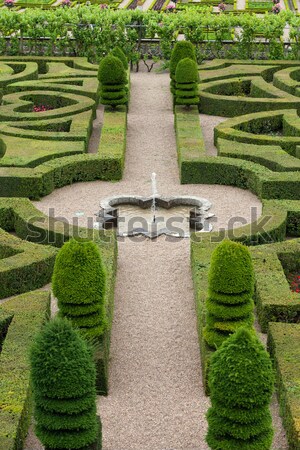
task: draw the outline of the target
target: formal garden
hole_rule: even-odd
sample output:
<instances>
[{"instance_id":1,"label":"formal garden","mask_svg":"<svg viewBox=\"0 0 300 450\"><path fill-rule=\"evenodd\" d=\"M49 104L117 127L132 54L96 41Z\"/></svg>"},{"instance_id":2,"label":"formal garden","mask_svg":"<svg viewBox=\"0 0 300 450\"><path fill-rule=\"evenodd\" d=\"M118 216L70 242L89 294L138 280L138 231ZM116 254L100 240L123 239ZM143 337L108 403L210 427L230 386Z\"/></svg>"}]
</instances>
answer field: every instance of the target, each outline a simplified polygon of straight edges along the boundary
<instances>
[{"instance_id":1,"label":"formal garden","mask_svg":"<svg viewBox=\"0 0 300 450\"><path fill-rule=\"evenodd\" d=\"M297 0L282 2L281 11L273 11L278 2L235 1L224 6L212 1L166 2L118 2L83 4L78 2L5 0L0 16L0 450L300 450L300 106L299 23Z\"/></svg>"}]
</instances>

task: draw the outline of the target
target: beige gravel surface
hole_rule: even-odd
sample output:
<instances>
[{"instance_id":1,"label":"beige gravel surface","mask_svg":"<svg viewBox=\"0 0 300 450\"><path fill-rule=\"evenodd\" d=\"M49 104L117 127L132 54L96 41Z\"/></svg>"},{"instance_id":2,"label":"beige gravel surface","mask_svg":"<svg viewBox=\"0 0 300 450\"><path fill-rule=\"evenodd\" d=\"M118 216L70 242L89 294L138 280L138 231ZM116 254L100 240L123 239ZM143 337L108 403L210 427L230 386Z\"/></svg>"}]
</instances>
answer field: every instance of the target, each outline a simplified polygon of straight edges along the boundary
<instances>
[{"instance_id":1,"label":"beige gravel surface","mask_svg":"<svg viewBox=\"0 0 300 450\"><path fill-rule=\"evenodd\" d=\"M205 412L210 401L205 397L201 382L201 370L192 282L189 261L189 240L170 240L160 238L153 241L146 240L134 241L126 239L119 243L119 254L115 301L115 313L112 331L110 373L110 388L108 397L99 397L98 406L103 425L103 450L208 450L205 441L206 425ZM204 197L213 202L213 211L219 219L214 228L227 227L231 216L241 216L247 222L251 221L250 207L256 208L259 216L261 209L261 202L249 192L226 186L180 185L176 157L176 148L171 100L169 92L169 77L165 74L132 73L131 100L128 127L125 179L118 183L93 182L76 184L59 189L35 204L38 208L47 213L50 208L55 208L55 214L72 221L77 211L79 224L86 224L87 219L97 212L100 199L117 194L130 194L149 195L151 190L150 176L153 171L157 172L159 193L164 195L189 194ZM281 428L281 422L275 419L279 430L273 448L283 450L288 449ZM38 450L42 448L31 431L25 450Z\"/></svg>"}]
</instances>

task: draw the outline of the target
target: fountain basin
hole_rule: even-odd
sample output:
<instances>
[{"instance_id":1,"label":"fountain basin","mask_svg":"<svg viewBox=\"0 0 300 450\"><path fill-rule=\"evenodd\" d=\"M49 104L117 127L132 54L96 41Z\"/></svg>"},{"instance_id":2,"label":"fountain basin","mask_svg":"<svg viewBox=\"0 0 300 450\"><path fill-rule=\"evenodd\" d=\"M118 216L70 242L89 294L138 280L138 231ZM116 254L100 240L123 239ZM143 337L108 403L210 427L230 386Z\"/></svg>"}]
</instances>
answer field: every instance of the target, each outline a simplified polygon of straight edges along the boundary
<instances>
[{"instance_id":1,"label":"fountain basin","mask_svg":"<svg viewBox=\"0 0 300 450\"><path fill-rule=\"evenodd\" d=\"M212 230L212 225L207 221L215 215L207 212L213 205L207 199L191 196L169 197L164 197L157 195L147 197L128 195L123 195L104 199L100 204L100 212L97 214L95 227L101 229L118 228L118 236L132 236L143 235L152 238L162 235L166 235L178 237L189 237L191 231L197 231L208 232ZM126 229L120 227L120 222L124 222L127 214L134 222L134 216L142 225L138 227L129 227ZM155 213L155 220L152 219L153 215L151 208L153 204L153 200L155 200L155 204L158 209ZM187 226L173 226L172 224L181 222L183 225L186 220ZM142 219L139 209L148 210ZM166 213L166 210L172 210L171 215ZM126 214L125 205L128 205L128 210ZM136 210L131 207L136 207Z\"/></svg>"}]
</instances>

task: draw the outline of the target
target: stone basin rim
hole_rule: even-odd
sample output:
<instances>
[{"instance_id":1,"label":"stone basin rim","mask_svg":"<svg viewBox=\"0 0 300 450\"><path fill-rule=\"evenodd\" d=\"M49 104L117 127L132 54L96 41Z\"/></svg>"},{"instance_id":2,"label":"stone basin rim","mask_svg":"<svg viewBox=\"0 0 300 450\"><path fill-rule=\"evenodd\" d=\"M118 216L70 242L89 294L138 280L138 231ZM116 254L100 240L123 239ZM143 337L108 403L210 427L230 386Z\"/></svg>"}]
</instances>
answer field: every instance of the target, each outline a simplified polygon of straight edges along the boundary
<instances>
[{"instance_id":1,"label":"stone basin rim","mask_svg":"<svg viewBox=\"0 0 300 450\"><path fill-rule=\"evenodd\" d=\"M184 205L198 208L202 211L208 211L212 207L212 203L209 201L207 199L195 196L169 196L167 197L158 195L159 194L146 197L135 195L122 195L110 197L103 199L100 203L100 207L105 210L116 207L119 205L129 204L130 205L135 205L143 209L149 208L152 204L153 200L155 198L157 206L165 209L169 209L177 206Z\"/></svg>"}]
</instances>

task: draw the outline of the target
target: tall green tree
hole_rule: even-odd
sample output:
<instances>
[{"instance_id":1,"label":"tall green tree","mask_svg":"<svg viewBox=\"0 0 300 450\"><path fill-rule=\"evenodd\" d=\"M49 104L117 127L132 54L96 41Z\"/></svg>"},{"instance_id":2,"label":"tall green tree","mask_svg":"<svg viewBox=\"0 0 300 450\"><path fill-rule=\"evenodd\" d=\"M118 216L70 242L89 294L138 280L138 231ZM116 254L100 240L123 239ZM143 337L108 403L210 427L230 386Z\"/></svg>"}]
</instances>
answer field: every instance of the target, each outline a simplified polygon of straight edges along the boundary
<instances>
[{"instance_id":1,"label":"tall green tree","mask_svg":"<svg viewBox=\"0 0 300 450\"><path fill-rule=\"evenodd\" d=\"M65 319L57 318L44 326L42 330L33 343L30 356L31 364L31 376L35 406L34 415L36 423L36 434L47 449L98 449L94 444L101 441L101 429L96 413L96 398L95 381L96 373L91 354L86 342L80 336L78 331L74 330L70 322Z\"/></svg>"},{"instance_id":2,"label":"tall green tree","mask_svg":"<svg viewBox=\"0 0 300 450\"><path fill-rule=\"evenodd\" d=\"M101 60L100 65L99 63L98 77L100 84L100 102L104 105L108 105L114 108L119 105L127 104L128 100L127 89L127 74L123 64L119 57L109 54Z\"/></svg>"},{"instance_id":3,"label":"tall green tree","mask_svg":"<svg viewBox=\"0 0 300 450\"><path fill-rule=\"evenodd\" d=\"M52 280L52 287L54 295L58 298L59 315L70 319L73 325L79 328L82 335L88 338L95 338L103 334L107 325L105 302L106 274L98 247L93 241L79 240L72 239L63 245L56 258Z\"/></svg>"},{"instance_id":4,"label":"tall green tree","mask_svg":"<svg viewBox=\"0 0 300 450\"><path fill-rule=\"evenodd\" d=\"M187 41L177 41L171 53L170 66L171 87L171 91L175 96L176 84L176 80L175 78L177 65L179 61L185 58L190 58L196 62L196 57L195 46L191 42Z\"/></svg>"},{"instance_id":5,"label":"tall green tree","mask_svg":"<svg viewBox=\"0 0 300 450\"><path fill-rule=\"evenodd\" d=\"M236 333L226 340L223 344L211 357L209 376L209 385L211 396L211 407L207 412L208 430L206 438L208 444L212 450L270 450L273 438L272 419L269 407L274 386L274 375L270 358L268 354L254 332L241 327Z\"/></svg>"},{"instance_id":6,"label":"tall green tree","mask_svg":"<svg viewBox=\"0 0 300 450\"><path fill-rule=\"evenodd\" d=\"M254 319L254 304L253 300L254 286L254 271L250 253L247 247L239 243L228 240L224 240L221 244L217 246L212 255L209 273L209 289L206 304L207 315L206 316L206 325L204 331L204 336L208 345L214 348L218 347L233 333L241 326L251 328L253 327Z\"/></svg>"},{"instance_id":7,"label":"tall green tree","mask_svg":"<svg viewBox=\"0 0 300 450\"><path fill-rule=\"evenodd\" d=\"M175 76L176 85L175 96L175 102L176 104L188 106L193 105L199 105L199 99L198 84L199 80L198 69L197 65L195 61L189 58L185 58L181 59L177 65Z\"/></svg>"}]
</instances>

